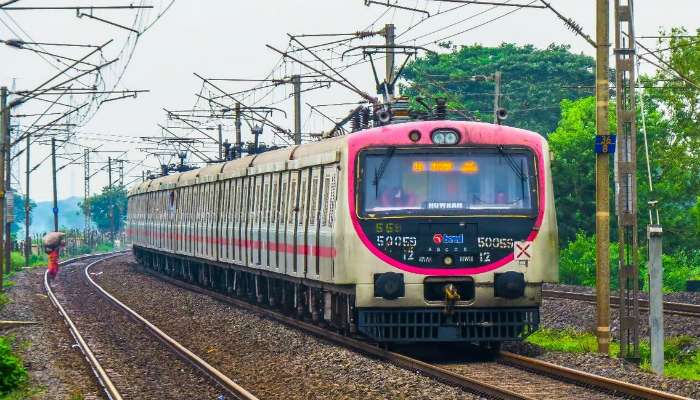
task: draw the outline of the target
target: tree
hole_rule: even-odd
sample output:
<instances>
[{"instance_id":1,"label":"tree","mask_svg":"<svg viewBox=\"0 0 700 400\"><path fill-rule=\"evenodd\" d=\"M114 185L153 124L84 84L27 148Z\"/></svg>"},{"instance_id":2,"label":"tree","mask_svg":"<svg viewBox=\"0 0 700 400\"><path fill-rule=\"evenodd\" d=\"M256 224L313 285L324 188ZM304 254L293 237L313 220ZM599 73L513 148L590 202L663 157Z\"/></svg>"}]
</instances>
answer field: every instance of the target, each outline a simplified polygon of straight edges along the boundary
<instances>
[{"instance_id":1,"label":"tree","mask_svg":"<svg viewBox=\"0 0 700 400\"><path fill-rule=\"evenodd\" d=\"M25 197L21 194L15 192L13 195L13 215L12 230L12 234L15 235L21 230L24 231L25 213L25 208L24 210L25 202ZM31 221L31 213L34 209L36 207L36 203L30 199L30 223Z\"/></svg>"},{"instance_id":2,"label":"tree","mask_svg":"<svg viewBox=\"0 0 700 400\"><path fill-rule=\"evenodd\" d=\"M555 130L560 117L560 102L564 99L577 99L591 94L594 81L594 59L588 56L570 53L569 46L552 44L546 49L536 49L533 45L519 46L512 44L503 44L498 47L485 47L478 45L466 46L444 54L427 56L410 63L406 68L403 76L409 82L404 91L408 96L441 97L448 99L448 108L468 111L486 121L492 122L494 83L489 81L472 81L471 77L477 75L491 75L498 70L502 72L501 105L509 111L508 125L535 131L545 135Z\"/></svg>"},{"instance_id":3,"label":"tree","mask_svg":"<svg viewBox=\"0 0 700 400\"><path fill-rule=\"evenodd\" d=\"M102 189L102 193L89 197L85 202L80 205L84 213L89 213L92 221L100 232L118 232L123 229L126 220L127 200L127 193L124 187L117 186L112 187L106 187Z\"/></svg>"}]
</instances>

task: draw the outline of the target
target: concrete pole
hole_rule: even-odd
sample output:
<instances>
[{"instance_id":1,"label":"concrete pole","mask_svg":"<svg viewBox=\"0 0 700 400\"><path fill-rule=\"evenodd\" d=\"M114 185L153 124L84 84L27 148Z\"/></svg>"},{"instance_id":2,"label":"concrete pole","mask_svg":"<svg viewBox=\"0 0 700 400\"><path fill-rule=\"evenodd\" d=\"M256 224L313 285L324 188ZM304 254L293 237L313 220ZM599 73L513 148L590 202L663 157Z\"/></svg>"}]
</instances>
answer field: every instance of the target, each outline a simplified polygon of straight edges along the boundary
<instances>
[{"instance_id":1,"label":"concrete pole","mask_svg":"<svg viewBox=\"0 0 700 400\"><path fill-rule=\"evenodd\" d=\"M218 141L219 155L219 159L223 161L224 160L223 149L223 142L222 125L218 123Z\"/></svg>"},{"instance_id":2,"label":"concrete pole","mask_svg":"<svg viewBox=\"0 0 700 400\"><path fill-rule=\"evenodd\" d=\"M10 145L11 141L10 124L10 109L7 109L3 116L3 143L2 150L4 158L3 161L5 169L3 175L5 186L3 190L4 196L3 204L4 212L3 225L4 223L4 234L5 242L2 244L5 246L3 257L5 268L5 273L8 274L11 272L11 257L12 245L11 232L12 212L10 203L12 194L11 189L11 164Z\"/></svg>"},{"instance_id":3,"label":"concrete pole","mask_svg":"<svg viewBox=\"0 0 700 400\"><path fill-rule=\"evenodd\" d=\"M54 231L58 232L59 228L58 212L57 195L57 180L56 173L57 175L56 160L56 153L55 138L52 137L51 142L51 149L52 171L53 195L53 204L54 226Z\"/></svg>"},{"instance_id":4,"label":"concrete pole","mask_svg":"<svg viewBox=\"0 0 700 400\"><path fill-rule=\"evenodd\" d=\"M25 267L29 267L29 262L31 255L31 238L29 230L30 226L30 216L31 212L30 203L30 180L31 164L30 153L31 135L27 133L25 155L26 161L26 170L25 174L26 184L24 208L25 208Z\"/></svg>"},{"instance_id":5,"label":"concrete pole","mask_svg":"<svg viewBox=\"0 0 700 400\"><path fill-rule=\"evenodd\" d=\"M610 326L610 280L609 245L609 152L596 153L596 277L597 311L597 327L596 331L599 353L609 354L609 347L611 339ZM598 135L609 136L609 46L609 21L610 17L609 6L609 0L596 0L596 20L597 30L596 41L597 45L596 60L596 126Z\"/></svg>"},{"instance_id":6,"label":"concrete pole","mask_svg":"<svg viewBox=\"0 0 700 400\"><path fill-rule=\"evenodd\" d=\"M234 158L237 158L241 157L242 142L241 121L241 105L237 102L235 106L235 133L236 137L235 139Z\"/></svg>"},{"instance_id":7,"label":"concrete pole","mask_svg":"<svg viewBox=\"0 0 700 400\"><path fill-rule=\"evenodd\" d=\"M386 89L386 96L385 101L388 103L392 101L394 93L394 89L391 85L394 76L395 60L395 56L393 47L395 46L395 26L392 24L386 24L384 31L386 51L385 77Z\"/></svg>"},{"instance_id":8,"label":"concrete pole","mask_svg":"<svg viewBox=\"0 0 700 400\"><path fill-rule=\"evenodd\" d=\"M650 281L649 304L650 340L651 354L651 370L662 376L664 369L664 335L663 312L663 275L662 252L662 237L663 231L661 225L649 225L647 230L649 243L649 275Z\"/></svg>"},{"instance_id":9,"label":"concrete pole","mask_svg":"<svg viewBox=\"0 0 700 400\"><path fill-rule=\"evenodd\" d=\"M4 147L6 144L6 137L9 132L9 116L10 110L7 106L8 91L6 87L0 87L0 111L3 113L0 116L0 221L4 221L5 197L5 183L4 179L5 169L5 156ZM0 232L0 263L4 260L4 232ZM4 268L0 265L0 291L2 291L3 274ZM0 231L4 231L4 224L0 224Z\"/></svg>"},{"instance_id":10,"label":"concrete pole","mask_svg":"<svg viewBox=\"0 0 700 400\"><path fill-rule=\"evenodd\" d=\"M301 111L302 113L301 104L301 77L298 75L294 75L290 78L293 86L294 108L294 144L297 145L301 144Z\"/></svg>"},{"instance_id":11,"label":"concrete pole","mask_svg":"<svg viewBox=\"0 0 700 400\"><path fill-rule=\"evenodd\" d=\"M497 70L494 74L494 82L495 86L494 97L494 112L493 110L494 124L500 125L501 122L498 116L498 111L500 108L500 100L501 78L501 72Z\"/></svg>"},{"instance_id":12,"label":"concrete pole","mask_svg":"<svg viewBox=\"0 0 700 400\"><path fill-rule=\"evenodd\" d=\"M90 196L90 149L84 149L84 204L87 204L87 201ZM84 212L84 220L86 237L87 239L87 233L89 229L90 223L90 212L87 208Z\"/></svg>"}]
</instances>

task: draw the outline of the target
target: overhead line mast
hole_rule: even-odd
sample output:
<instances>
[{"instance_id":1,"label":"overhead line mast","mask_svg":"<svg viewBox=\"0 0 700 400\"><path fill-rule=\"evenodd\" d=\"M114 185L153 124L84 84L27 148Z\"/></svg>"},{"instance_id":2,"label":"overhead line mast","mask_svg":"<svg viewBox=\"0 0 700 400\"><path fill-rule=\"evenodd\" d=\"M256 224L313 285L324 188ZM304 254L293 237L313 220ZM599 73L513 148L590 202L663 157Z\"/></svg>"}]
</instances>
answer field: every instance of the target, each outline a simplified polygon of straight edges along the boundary
<instances>
[{"instance_id":1,"label":"overhead line mast","mask_svg":"<svg viewBox=\"0 0 700 400\"><path fill-rule=\"evenodd\" d=\"M615 24L616 30L615 45L616 73L617 151L615 169L615 183L617 198L617 219L618 223L620 312L620 357L639 362L639 304L638 300L639 288L637 205L636 150L636 111L635 42L633 14L633 0L615 0Z\"/></svg>"}]
</instances>

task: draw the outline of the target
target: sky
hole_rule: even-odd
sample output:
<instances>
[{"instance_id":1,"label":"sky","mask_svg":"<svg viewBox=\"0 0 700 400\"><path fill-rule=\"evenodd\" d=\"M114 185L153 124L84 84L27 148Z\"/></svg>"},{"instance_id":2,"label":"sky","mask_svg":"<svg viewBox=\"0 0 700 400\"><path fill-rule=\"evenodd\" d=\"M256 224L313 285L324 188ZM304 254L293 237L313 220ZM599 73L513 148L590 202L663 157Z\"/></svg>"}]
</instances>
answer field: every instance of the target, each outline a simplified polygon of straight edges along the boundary
<instances>
[{"instance_id":1,"label":"sky","mask_svg":"<svg viewBox=\"0 0 700 400\"><path fill-rule=\"evenodd\" d=\"M49 43L99 44L114 39L102 52L88 59L96 66L118 56L119 60L103 69L102 79L110 90L149 90L134 97L103 103L97 112L80 110L74 120L79 126L62 128L73 132L68 142L59 141L58 198L84 195L83 145L98 150L90 154L90 192L94 194L108 183L107 158L124 159L125 185L139 181L143 170L156 170L160 161L172 162L169 156L148 156L145 151L153 146L139 138L164 136L160 124L179 136L203 136L185 128L185 123L167 118L165 111L209 107L196 93L208 97L219 94L214 88L204 88L196 73L206 78L282 79L296 73L309 74L309 70L291 61L282 62L279 54L264 45L268 44L281 50L290 49L288 34L350 33L360 31L377 31L389 22L395 24L399 43L424 46L433 51L445 51L435 44L447 36L456 45L480 44L494 46L507 42L545 47L552 43L569 44L573 52L594 55L593 47L570 31L548 10L476 5L461 5L430 0L398 0L400 5L429 11L431 15L376 5L365 6L364 0L212 0L206 1L174 0L154 0L130 1L104 0L21 0L11 6L70 6L143 4L155 6L150 10L95 10L92 15L125 26L136 26L139 31L154 23L137 37L129 31L85 16L78 18L75 10L0 10L0 38ZM635 5L635 25L637 36L656 36L660 30L682 25L692 31L698 28L700 10L696 0L636 0ZM17 90L31 90L55 74L57 62L45 54L48 62L33 52L0 44L0 85ZM350 51L341 60L341 53L356 46L383 43L383 36L375 36L323 48L318 54L355 85L370 94L375 95L371 66L362 62L346 70L342 66L362 61L358 51ZM321 82L304 84L302 96L302 132L318 132L330 129L331 123L307 106L332 103L358 102L358 95L338 85L325 86ZM30 196L37 201L51 200L52 194L48 134L39 139L37 132L37 140L31 147L31 169ZM294 126L290 85L278 85L272 90L258 90L238 99L249 105L271 105L279 109L270 118L285 129ZM595 0L550 0L552 6L581 25L584 31L595 36ZM221 124L224 138L232 141L233 125L229 114L222 119L201 121L202 131L215 137L217 125ZM90 52L90 48L42 46L48 51L76 59ZM12 113L25 115L42 112L50 103L31 99ZM21 194L25 192L25 157L23 153L12 167ZM216 81L217 85L231 93L267 83ZM331 118L341 119L354 105L321 107ZM307 46L344 37L299 37ZM267 127L261 140L269 144L282 144ZM36 117L13 118L23 128L29 127ZM292 54L308 61L313 56L299 50ZM210 143L206 148L210 157L215 157L216 146ZM642 39L649 47L656 47L656 39ZM250 128L244 124L244 140L250 140ZM119 164L114 162L113 181L117 181ZM83 97L74 96L70 104L80 104ZM531 0L509 0L514 4L528 4ZM59 115L48 115L42 120L45 124ZM89 85L93 80L85 77L79 81ZM188 161L200 161L190 152ZM22 143L15 151L25 149ZM226 98L218 100L230 105ZM51 81L54 85L64 78Z\"/></svg>"}]
</instances>

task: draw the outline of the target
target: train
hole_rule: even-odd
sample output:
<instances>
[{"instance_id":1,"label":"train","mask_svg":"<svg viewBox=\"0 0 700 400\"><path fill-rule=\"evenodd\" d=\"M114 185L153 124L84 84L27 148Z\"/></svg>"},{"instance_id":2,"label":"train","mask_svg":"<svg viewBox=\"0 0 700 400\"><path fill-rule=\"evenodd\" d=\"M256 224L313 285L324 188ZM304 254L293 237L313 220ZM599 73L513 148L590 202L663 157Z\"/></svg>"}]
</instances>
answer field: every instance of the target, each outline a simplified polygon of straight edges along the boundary
<instances>
[{"instance_id":1,"label":"train","mask_svg":"<svg viewBox=\"0 0 700 400\"><path fill-rule=\"evenodd\" d=\"M383 125L348 134L248 156L142 182L128 190L127 234L138 262L154 272L272 307L333 329L379 343L461 342L487 346L520 340L539 328L542 283L558 281L557 225L550 167L551 156L546 139L537 133L507 126L472 121L428 120Z\"/></svg>"}]
</instances>

